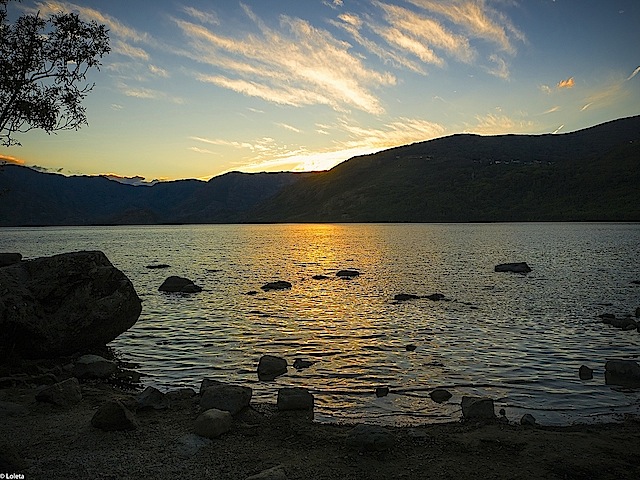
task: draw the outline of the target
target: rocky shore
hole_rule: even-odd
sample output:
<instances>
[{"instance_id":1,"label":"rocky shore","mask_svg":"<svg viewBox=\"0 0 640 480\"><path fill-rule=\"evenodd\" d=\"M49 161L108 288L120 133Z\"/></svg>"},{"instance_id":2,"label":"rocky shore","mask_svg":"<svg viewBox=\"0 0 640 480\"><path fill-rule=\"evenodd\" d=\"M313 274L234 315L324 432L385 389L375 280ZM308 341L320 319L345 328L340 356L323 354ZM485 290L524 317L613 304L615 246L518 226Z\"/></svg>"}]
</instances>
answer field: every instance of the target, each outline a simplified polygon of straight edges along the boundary
<instances>
[{"instance_id":1,"label":"rocky shore","mask_svg":"<svg viewBox=\"0 0 640 480\"><path fill-rule=\"evenodd\" d=\"M632 416L617 424L583 425L550 428L492 421L463 421L414 427L381 428L349 425L314 424L306 410L281 411L276 405L252 404L235 414L228 430L211 439L195 434L197 420L202 414L202 396L195 392L179 391L168 395L170 399L162 408L140 408L140 392L121 388L100 380L82 380L80 384L81 400L62 406L36 399L40 389L21 386L0 389L0 471L15 478L38 479L115 479L180 478L242 479L255 478L282 479L417 479L421 478L458 479L494 478L499 479L613 479L640 478L640 461L636 451L640 440L640 421ZM111 401L129 407L135 416L135 428L120 430L103 429L95 423L97 412Z\"/></svg>"}]
</instances>

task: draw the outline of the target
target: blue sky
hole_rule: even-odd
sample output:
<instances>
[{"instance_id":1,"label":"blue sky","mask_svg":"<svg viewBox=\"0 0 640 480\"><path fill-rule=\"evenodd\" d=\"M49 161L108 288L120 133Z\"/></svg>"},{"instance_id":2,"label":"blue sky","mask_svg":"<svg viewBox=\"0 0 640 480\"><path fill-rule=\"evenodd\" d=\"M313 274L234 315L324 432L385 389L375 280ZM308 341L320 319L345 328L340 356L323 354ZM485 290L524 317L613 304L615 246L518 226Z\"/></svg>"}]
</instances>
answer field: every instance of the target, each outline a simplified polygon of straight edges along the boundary
<instances>
[{"instance_id":1,"label":"blue sky","mask_svg":"<svg viewBox=\"0 0 640 480\"><path fill-rule=\"evenodd\" d=\"M150 179L208 178L229 171L324 170L355 155L457 133L498 134L566 133L618 118L640 114L640 3L636 0L306 0L225 0L193 1L167 0L109 0L38 2L11 2L14 14L24 9L47 15L61 10L78 12L83 18L108 25L112 52L104 58L101 70L90 75L96 86L85 102L89 124L80 130L49 135L35 130L19 137L22 147L0 147L0 158L70 174L112 174Z\"/></svg>"}]
</instances>

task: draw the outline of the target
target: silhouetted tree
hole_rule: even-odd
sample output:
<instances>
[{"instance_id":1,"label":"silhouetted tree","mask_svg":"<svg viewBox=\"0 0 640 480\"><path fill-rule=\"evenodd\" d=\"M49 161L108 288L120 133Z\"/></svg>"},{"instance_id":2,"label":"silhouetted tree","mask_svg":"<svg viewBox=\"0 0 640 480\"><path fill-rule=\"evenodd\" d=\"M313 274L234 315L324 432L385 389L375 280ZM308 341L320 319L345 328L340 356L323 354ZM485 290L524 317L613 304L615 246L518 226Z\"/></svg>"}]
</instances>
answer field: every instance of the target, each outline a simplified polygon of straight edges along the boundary
<instances>
[{"instance_id":1,"label":"silhouetted tree","mask_svg":"<svg viewBox=\"0 0 640 480\"><path fill-rule=\"evenodd\" d=\"M61 130L79 129L87 121L82 101L95 85L87 82L86 75L90 68L99 69L100 59L110 51L107 27L94 21L88 22L81 21L77 14L60 12L45 19L40 17L40 13L23 13L11 24L8 19L8 4L13 0L0 0L0 143L5 146L20 145L11 135L17 132L23 133L33 129L41 129L49 133Z\"/></svg>"}]
</instances>

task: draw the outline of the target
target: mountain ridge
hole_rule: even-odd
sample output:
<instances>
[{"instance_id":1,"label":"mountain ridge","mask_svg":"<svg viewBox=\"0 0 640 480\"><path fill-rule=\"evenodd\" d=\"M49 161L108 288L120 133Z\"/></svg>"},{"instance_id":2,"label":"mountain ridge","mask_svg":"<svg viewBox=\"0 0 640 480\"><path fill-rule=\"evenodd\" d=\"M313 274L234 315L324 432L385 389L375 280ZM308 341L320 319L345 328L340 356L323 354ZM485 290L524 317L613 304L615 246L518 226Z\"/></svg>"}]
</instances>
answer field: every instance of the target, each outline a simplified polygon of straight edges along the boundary
<instances>
[{"instance_id":1,"label":"mountain ridge","mask_svg":"<svg viewBox=\"0 0 640 480\"><path fill-rule=\"evenodd\" d=\"M227 173L205 181L191 179L136 186L99 176L66 177L9 164L0 167L0 226L123 224L333 222L474 222L527 221L640 221L640 116L615 120L574 132L560 134L483 136L470 134L457 134L389 149L372 154L351 158L324 172Z\"/></svg>"}]
</instances>

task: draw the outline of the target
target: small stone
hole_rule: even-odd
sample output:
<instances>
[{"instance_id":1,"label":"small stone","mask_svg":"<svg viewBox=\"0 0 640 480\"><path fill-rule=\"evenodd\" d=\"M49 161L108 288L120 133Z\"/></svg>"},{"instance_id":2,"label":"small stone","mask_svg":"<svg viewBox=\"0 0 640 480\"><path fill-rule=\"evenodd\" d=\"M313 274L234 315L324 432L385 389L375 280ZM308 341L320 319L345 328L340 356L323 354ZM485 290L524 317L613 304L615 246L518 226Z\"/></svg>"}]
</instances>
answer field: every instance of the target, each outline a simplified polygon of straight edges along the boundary
<instances>
[{"instance_id":1,"label":"small stone","mask_svg":"<svg viewBox=\"0 0 640 480\"><path fill-rule=\"evenodd\" d=\"M73 377L66 380L44 388L37 393L36 400L47 403L51 403L60 406L67 407L79 403L82 399L82 395L80 385L77 378Z\"/></svg>"},{"instance_id":2,"label":"small stone","mask_svg":"<svg viewBox=\"0 0 640 480\"><path fill-rule=\"evenodd\" d=\"M283 466L277 466L263 471L255 475L246 478L245 480L288 480Z\"/></svg>"},{"instance_id":3,"label":"small stone","mask_svg":"<svg viewBox=\"0 0 640 480\"><path fill-rule=\"evenodd\" d=\"M265 291L276 290L280 290L291 289L293 285L289 282L285 281L276 281L274 282L270 282L262 286L261 289Z\"/></svg>"},{"instance_id":4,"label":"small stone","mask_svg":"<svg viewBox=\"0 0 640 480\"><path fill-rule=\"evenodd\" d=\"M412 344L409 344L405 346L405 350L411 352L416 350L417 346Z\"/></svg>"},{"instance_id":5,"label":"small stone","mask_svg":"<svg viewBox=\"0 0 640 480\"><path fill-rule=\"evenodd\" d=\"M328 276L324 275L316 275L312 276L312 279L317 280L324 280L329 278Z\"/></svg>"},{"instance_id":6,"label":"small stone","mask_svg":"<svg viewBox=\"0 0 640 480\"><path fill-rule=\"evenodd\" d=\"M579 378L582 380L589 380L593 378L593 370L585 365L581 365L579 369Z\"/></svg>"},{"instance_id":7,"label":"small stone","mask_svg":"<svg viewBox=\"0 0 640 480\"><path fill-rule=\"evenodd\" d=\"M314 410L314 396L306 388L296 387L292 387L290 388L279 388L277 396L277 407L279 411L306 410Z\"/></svg>"},{"instance_id":8,"label":"small stone","mask_svg":"<svg viewBox=\"0 0 640 480\"><path fill-rule=\"evenodd\" d=\"M520 423L521 425L530 426L535 426L536 424L536 420L534 416L530 414L526 414L521 418Z\"/></svg>"},{"instance_id":9,"label":"small stone","mask_svg":"<svg viewBox=\"0 0 640 480\"><path fill-rule=\"evenodd\" d=\"M136 398L138 409L153 409L157 410L166 409L169 407L169 401L165 394L160 391L156 388L149 385L144 391L139 394Z\"/></svg>"},{"instance_id":10,"label":"small stone","mask_svg":"<svg viewBox=\"0 0 640 480\"><path fill-rule=\"evenodd\" d=\"M359 424L347 433L346 445L365 451L384 451L393 447L396 441L395 436L383 427L374 425Z\"/></svg>"},{"instance_id":11,"label":"small stone","mask_svg":"<svg viewBox=\"0 0 640 480\"><path fill-rule=\"evenodd\" d=\"M199 415L195 421L194 428L194 433L202 437L212 439L216 438L230 430L233 420L231 413L230 412L216 409L209 409Z\"/></svg>"},{"instance_id":12,"label":"small stone","mask_svg":"<svg viewBox=\"0 0 640 480\"><path fill-rule=\"evenodd\" d=\"M170 265L166 264L151 264L146 266L147 269L163 269L170 268Z\"/></svg>"},{"instance_id":13,"label":"small stone","mask_svg":"<svg viewBox=\"0 0 640 480\"><path fill-rule=\"evenodd\" d=\"M76 361L71 372L78 378L96 378L105 379L116 373L117 367L114 362L97 355L83 355Z\"/></svg>"},{"instance_id":14,"label":"small stone","mask_svg":"<svg viewBox=\"0 0 640 480\"><path fill-rule=\"evenodd\" d=\"M447 390L443 388L436 388L429 394L431 399L435 402L438 403L443 403L449 400L452 396L452 394Z\"/></svg>"},{"instance_id":15,"label":"small stone","mask_svg":"<svg viewBox=\"0 0 640 480\"><path fill-rule=\"evenodd\" d=\"M114 400L105 403L98 409L91 420L91 425L104 431L115 431L134 430L138 428L139 424L134 414L123 405L120 401Z\"/></svg>"},{"instance_id":16,"label":"small stone","mask_svg":"<svg viewBox=\"0 0 640 480\"><path fill-rule=\"evenodd\" d=\"M186 459L194 456L202 448L213 443L210 439L192 433L190 434L186 434L177 439L177 453L179 457Z\"/></svg>"},{"instance_id":17,"label":"small stone","mask_svg":"<svg viewBox=\"0 0 640 480\"><path fill-rule=\"evenodd\" d=\"M252 395L252 389L249 387L224 384L208 386L201 395L200 404L201 409L206 411L212 409L227 411L234 415L238 414L240 411L249 406Z\"/></svg>"},{"instance_id":18,"label":"small stone","mask_svg":"<svg viewBox=\"0 0 640 480\"><path fill-rule=\"evenodd\" d=\"M287 372L287 361L283 358L270 355L265 355L260 358L257 371L260 380L271 380Z\"/></svg>"},{"instance_id":19,"label":"small stone","mask_svg":"<svg viewBox=\"0 0 640 480\"><path fill-rule=\"evenodd\" d=\"M387 386L383 386L385 387L377 387L375 391L376 396L380 398L380 397L384 397L388 395L390 391L389 387Z\"/></svg>"},{"instance_id":20,"label":"small stone","mask_svg":"<svg viewBox=\"0 0 640 480\"><path fill-rule=\"evenodd\" d=\"M494 403L492 399L485 397L481 397L463 396L461 404L462 408L463 418L469 420L488 420L495 419Z\"/></svg>"}]
</instances>

